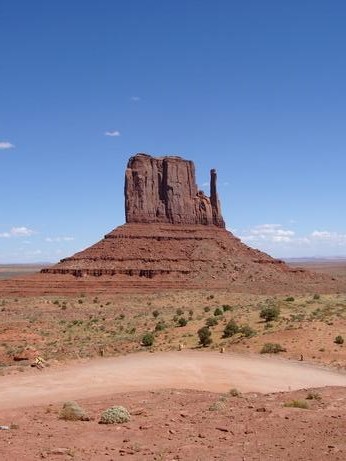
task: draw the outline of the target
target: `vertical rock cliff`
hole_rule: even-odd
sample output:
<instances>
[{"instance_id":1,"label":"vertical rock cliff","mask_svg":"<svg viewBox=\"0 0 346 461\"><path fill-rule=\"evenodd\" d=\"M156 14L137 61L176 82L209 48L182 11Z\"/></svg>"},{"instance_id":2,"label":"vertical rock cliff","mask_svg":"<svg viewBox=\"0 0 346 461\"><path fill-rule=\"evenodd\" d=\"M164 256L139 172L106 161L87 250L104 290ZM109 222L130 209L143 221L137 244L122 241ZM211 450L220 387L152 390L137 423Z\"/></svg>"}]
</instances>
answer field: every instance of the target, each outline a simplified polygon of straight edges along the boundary
<instances>
[{"instance_id":1,"label":"vertical rock cliff","mask_svg":"<svg viewBox=\"0 0 346 461\"><path fill-rule=\"evenodd\" d=\"M225 224L221 214L221 208L217 193L216 181L217 177L215 170L211 170L210 189L210 197L206 196L202 191L198 191L195 176L195 170L193 162L174 156L154 158L146 154L137 154L129 160L125 175L125 211L127 223L157 223L214 225L218 227L224 228Z\"/></svg>"}]
</instances>

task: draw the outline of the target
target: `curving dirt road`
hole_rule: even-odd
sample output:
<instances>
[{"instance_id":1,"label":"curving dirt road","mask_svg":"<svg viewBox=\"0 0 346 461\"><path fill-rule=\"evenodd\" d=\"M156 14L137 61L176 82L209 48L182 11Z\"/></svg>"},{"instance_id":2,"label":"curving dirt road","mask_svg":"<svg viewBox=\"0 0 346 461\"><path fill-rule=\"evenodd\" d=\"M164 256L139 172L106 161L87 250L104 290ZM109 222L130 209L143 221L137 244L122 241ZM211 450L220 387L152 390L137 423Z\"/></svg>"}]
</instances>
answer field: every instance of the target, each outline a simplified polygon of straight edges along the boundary
<instances>
[{"instance_id":1,"label":"curving dirt road","mask_svg":"<svg viewBox=\"0 0 346 461\"><path fill-rule=\"evenodd\" d=\"M11 375L0 377L0 409L16 408L58 402L64 400L106 396L114 393L168 388L193 389L223 392L236 388L243 392L273 392L293 390L302 388L332 386L346 386L346 374L303 363L288 361L269 357L234 354L221 354L214 352L188 351L179 352L139 353L120 357L91 360L84 363L71 364L62 368L52 368L21 375Z\"/></svg>"}]
</instances>

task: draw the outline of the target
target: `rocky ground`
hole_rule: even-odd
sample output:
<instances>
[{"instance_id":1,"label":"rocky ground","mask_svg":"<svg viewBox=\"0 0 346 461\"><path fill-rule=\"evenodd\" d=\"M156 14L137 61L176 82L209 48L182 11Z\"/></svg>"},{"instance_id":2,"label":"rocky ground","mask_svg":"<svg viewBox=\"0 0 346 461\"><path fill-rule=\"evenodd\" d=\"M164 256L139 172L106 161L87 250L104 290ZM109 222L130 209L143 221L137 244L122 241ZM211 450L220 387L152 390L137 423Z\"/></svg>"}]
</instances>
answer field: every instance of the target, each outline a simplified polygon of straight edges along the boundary
<instances>
[{"instance_id":1,"label":"rocky ground","mask_svg":"<svg viewBox=\"0 0 346 461\"><path fill-rule=\"evenodd\" d=\"M58 418L63 404L56 404L1 411L1 423L12 424L12 429L0 431L1 459L15 461L46 459L51 460L116 460L120 459L139 460L184 460L207 461L213 459L238 461L249 460L344 460L346 455L345 433L346 429L346 396L343 388L324 388L285 393L265 394L239 394L234 390L230 393L219 394L208 392L185 390L169 390L115 394L109 397L90 400L83 400L83 390L78 401L91 417L91 421L65 421ZM121 404L131 412L131 421L121 425L98 425L101 412L108 407ZM294 401L305 402L308 409L289 407Z\"/></svg>"},{"instance_id":2,"label":"rocky ground","mask_svg":"<svg viewBox=\"0 0 346 461\"><path fill-rule=\"evenodd\" d=\"M346 292L297 294L293 291L269 295L234 293L228 290L202 290L158 291L152 294L104 292L97 294L87 292L31 295L22 296L5 290L0 297L0 383L16 382L34 375L39 387L45 375L54 370L65 370L77 363L97 356L110 357L141 351L152 351L154 357L161 351L176 351L182 343L186 349L202 350L196 331L209 322L212 342L206 349L217 351L224 347L225 354L259 354L266 343L279 344L284 351L277 353L283 362L291 363L304 357L303 367L308 363L327 366L342 372L346 366L346 344L334 342L337 336L346 337ZM197 390L174 389L125 391L90 396L86 399L88 382L73 398L86 409L92 420L71 422L58 419L66 394L59 400L28 402L19 406L2 404L0 424L10 428L0 431L0 457L6 461L46 459L53 460L116 460L120 459L175 460L340 460L345 459L346 387L328 387L271 393L246 393L246 389L221 389ZM113 405L123 405L131 412L131 421L121 425L98 425L101 411ZM268 322L260 318L261 309L269 306L280 309L278 318ZM47 360L47 369L42 372L29 367L37 353ZM224 328L232 318L242 329L230 337L224 338ZM154 343L146 347L141 344L145 333L152 333ZM249 368L248 379L256 380Z\"/></svg>"}]
</instances>

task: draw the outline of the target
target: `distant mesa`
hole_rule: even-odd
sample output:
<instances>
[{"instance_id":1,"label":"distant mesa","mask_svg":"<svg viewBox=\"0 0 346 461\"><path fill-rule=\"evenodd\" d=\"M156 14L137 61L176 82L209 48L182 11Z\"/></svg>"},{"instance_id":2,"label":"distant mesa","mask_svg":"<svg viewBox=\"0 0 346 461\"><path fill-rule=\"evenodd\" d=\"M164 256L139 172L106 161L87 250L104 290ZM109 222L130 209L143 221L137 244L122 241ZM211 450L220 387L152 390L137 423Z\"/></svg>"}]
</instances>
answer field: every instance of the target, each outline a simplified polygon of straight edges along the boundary
<instances>
[{"instance_id":1,"label":"distant mesa","mask_svg":"<svg viewBox=\"0 0 346 461\"><path fill-rule=\"evenodd\" d=\"M126 169L124 190L126 223L110 232L98 243L41 271L39 280L42 287L46 282L50 292L82 290L99 292L113 290L137 291L176 288L225 288L238 292L266 293L271 292L318 292L331 286L331 278L299 269L294 269L262 252L248 247L226 229L217 192L217 178L215 169L210 172L210 197L198 190L193 162L176 156L155 157L140 153L130 158Z\"/></svg>"}]
</instances>

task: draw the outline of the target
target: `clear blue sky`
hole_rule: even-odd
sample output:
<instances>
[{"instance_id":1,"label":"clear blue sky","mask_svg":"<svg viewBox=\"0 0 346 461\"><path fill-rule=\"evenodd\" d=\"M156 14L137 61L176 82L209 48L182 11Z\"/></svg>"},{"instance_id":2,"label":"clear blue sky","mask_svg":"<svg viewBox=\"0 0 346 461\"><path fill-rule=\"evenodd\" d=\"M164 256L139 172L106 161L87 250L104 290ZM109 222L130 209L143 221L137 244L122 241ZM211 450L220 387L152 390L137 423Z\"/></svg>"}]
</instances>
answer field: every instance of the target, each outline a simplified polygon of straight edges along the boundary
<instances>
[{"instance_id":1,"label":"clear blue sky","mask_svg":"<svg viewBox=\"0 0 346 461\"><path fill-rule=\"evenodd\" d=\"M123 188L124 171L128 158L136 152L147 152L155 155L178 154L195 161L199 186L208 181L210 167L218 170L220 195L227 227L246 242L279 257L346 255L345 173L346 169L346 1L339 0L0 0L0 262L55 261L89 245L124 221Z\"/></svg>"}]
</instances>

